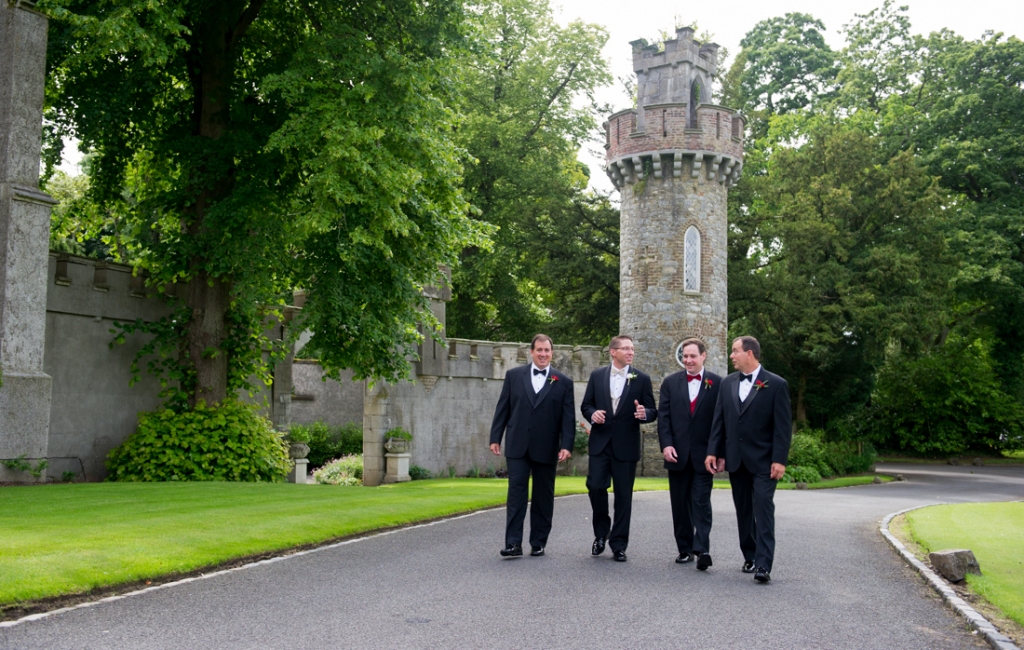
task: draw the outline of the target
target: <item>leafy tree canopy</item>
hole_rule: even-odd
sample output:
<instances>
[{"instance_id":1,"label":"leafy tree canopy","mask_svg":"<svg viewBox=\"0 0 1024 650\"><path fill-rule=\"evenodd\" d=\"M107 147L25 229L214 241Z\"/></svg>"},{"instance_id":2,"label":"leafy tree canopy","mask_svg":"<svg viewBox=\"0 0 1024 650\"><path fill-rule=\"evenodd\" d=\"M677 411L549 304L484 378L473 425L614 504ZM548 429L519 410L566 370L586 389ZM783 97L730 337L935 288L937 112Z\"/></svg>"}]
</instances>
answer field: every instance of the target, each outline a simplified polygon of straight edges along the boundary
<instances>
[{"instance_id":1,"label":"leafy tree canopy","mask_svg":"<svg viewBox=\"0 0 1024 650\"><path fill-rule=\"evenodd\" d=\"M424 306L421 287L442 281L439 264L456 265L462 248L485 245L486 228L468 219L461 191L460 151L451 136L458 123L452 105L459 86L452 56L465 46L463 10L456 1L370 0L340 5L309 0L183 0L155 3L138 0L46 0L38 4L51 15L47 116L53 125L47 161L57 160L62 137L75 136L92 155L89 194L100 209L118 211L128 223L125 251L154 284L179 283L180 308L172 319L151 327L175 383L178 402L219 402L262 370L260 333L267 305L280 305L294 287L309 291L300 324L315 331L311 344L331 376L347 366L359 377L401 377L409 371L406 356L419 340L416 322L438 325Z\"/></svg>"}]
</instances>

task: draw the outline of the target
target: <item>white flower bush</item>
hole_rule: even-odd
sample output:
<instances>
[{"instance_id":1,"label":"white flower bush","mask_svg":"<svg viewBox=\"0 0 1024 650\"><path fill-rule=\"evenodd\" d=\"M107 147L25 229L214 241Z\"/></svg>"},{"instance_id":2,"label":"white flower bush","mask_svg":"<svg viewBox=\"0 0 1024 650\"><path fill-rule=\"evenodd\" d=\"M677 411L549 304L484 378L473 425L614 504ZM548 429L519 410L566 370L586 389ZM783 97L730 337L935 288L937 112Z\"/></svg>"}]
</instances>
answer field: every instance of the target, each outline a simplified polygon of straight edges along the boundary
<instances>
[{"instance_id":1,"label":"white flower bush","mask_svg":"<svg viewBox=\"0 0 1024 650\"><path fill-rule=\"evenodd\" d=\"M338 459L331 460L315 471L313 475L315 482L319 484L342 485L362 485L363 460L361 455L351 454Z\"/></svg>"}]
</instances>

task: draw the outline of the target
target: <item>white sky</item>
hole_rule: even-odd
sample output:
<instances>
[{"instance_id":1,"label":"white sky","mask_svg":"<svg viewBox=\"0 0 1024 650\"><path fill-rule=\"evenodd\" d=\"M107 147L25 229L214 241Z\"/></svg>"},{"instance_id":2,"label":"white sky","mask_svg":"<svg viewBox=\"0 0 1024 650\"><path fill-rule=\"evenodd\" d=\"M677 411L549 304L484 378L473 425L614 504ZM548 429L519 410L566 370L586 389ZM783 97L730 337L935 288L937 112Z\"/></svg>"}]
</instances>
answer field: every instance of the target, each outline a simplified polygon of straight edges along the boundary
<instances>
[{"instance_id":1,"label":"white sky","mask_svg":"<svg viewBox=\"0 0 1024 650\"><path fill-rule=\"evenodd\" d=\"M710 2L670 2L666 0L643 0L639 2L624 0L551 0L558 22L565 24L576 19L604 26L611 35L603 54L610 62L614 79L633 75L630 41L640 38L655 40L661 30L673 34L677 16L680 25L697 21L698 34L707 31L714 35L714 41L729 50L728 66L739 49L739 42L758 21L790 13L808 13L822 21L827 29L826 38L832 49L842 49L844 42L838 31L857 14L864 14L881 5L883 0L847 0L843 2L803 0L776 0L772 2L745 0ZM987 29L1024 38L1024 3L1020 0L912 0L900 2L896 5L908 5L912 32L924 34L947 28L969 39L979 38ZM592 186L606 192L613 187L602 170L603 154L602 143L592 143L582 151L580 157L591 169ZM598 94L599 102L612 104L615 109L626 108L628 101L621 85L617 81Z\"/></svg>"}]
</instances>

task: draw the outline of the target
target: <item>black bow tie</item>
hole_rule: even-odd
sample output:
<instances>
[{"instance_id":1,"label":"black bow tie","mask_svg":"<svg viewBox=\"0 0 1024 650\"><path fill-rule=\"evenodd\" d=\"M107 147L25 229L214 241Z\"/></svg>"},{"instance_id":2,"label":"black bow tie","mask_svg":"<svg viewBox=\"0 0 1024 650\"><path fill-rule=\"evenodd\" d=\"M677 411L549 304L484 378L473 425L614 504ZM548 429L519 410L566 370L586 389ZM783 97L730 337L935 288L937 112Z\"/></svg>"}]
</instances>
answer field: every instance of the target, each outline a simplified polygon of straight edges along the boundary
<instances>
[{"instance_id":1,"label":"black bow tie","mask_svg":"<svg viewBox=\"0 0 1024 650\"><path fill-rule=\"evenodd\" d=\"M533 374L536 375L546 375L548 370L544 369L538 369L534 368L533 370Z\"/></svg>"},{"instance_id":2,"label":"black bow tie","mask_svg":"<svg viewBox=\"0 0 1024 650\"><path fill-rule=\"evenodd\" d=\"M741 372L741 382L744 381L753 381L753 373L748 375L749 374L742 374Z\"/></svg>"}]
</instances>

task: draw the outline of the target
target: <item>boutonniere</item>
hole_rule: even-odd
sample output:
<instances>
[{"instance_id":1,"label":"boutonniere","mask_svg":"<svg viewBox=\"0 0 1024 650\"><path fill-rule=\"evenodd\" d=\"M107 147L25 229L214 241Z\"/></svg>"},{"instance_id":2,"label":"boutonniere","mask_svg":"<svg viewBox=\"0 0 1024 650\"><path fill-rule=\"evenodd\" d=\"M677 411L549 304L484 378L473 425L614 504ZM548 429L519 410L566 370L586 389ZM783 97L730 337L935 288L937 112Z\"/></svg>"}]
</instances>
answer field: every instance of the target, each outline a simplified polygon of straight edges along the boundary
<instances>
[{"instance_id":1,"label":"boutonniere","mask_svg":"<svg viewBox=\"0 0 1024 650\"><path fill-rule=\"evenodd\" d=\"M558 379L558 377L557 376L552 374L552 375L548 380L549 384L551 384L555 383Z\"/></svg>"},{"instance_id":2,"label":"boutonniere","mask_svg":"<svg viewBox=\"0 0 1024 650\"><path fill-rule=\"evenodd\" d=\"M767 381L756 380L754 384L755 389L759 390L763 388L766 388L768 385Z\"/></svg>"},{"instance_id":3,"label":"boutonniere","mask_svg":"<svg viewBox=\"0 0 1024 650\"><path fill-rule=\"evenodd\" d=\"M709 378L705 378L704 383L706 389L710 389L713 385L713 381Z\"/></svg>"},{"instance_id":4,"label":"boutonniere","mask_svg":"<svg viewBox=\"0 0 1024 650\"><path fill-rule=\"evenodd\" d=\"M631 372L626 375L627 381L627 386L633 379L637 378L637 374L635 372Z\"/></svg>"}]
</instances>

